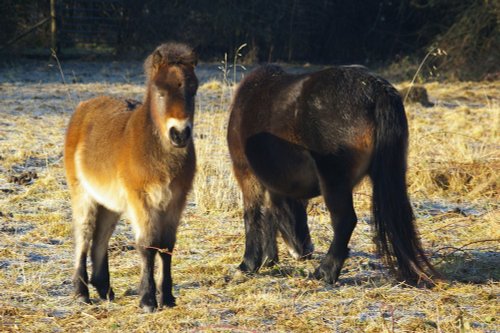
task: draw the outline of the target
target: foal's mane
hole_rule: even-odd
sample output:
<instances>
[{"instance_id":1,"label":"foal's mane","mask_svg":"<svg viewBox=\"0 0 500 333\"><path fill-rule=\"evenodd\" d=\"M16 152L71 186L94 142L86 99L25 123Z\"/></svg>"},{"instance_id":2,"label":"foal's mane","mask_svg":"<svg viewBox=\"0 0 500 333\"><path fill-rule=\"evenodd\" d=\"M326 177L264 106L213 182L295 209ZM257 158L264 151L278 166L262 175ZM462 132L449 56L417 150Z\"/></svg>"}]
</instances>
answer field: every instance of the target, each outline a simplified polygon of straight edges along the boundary
<instances>
[{"instance_id":1,"label":"foal's mane","mask_svg":"<svg viewBox=\"0 0 500 333\"><path fill-rule=\"evenodd\" d=\"M195 66L197 63L197 57L194 51L188 46L181 43L169 42L160 45L145 59L144 68L147 80L148 82L153 77L159 67L163 65L180 65L178 64Z\"/></svg>"}]
</instances>

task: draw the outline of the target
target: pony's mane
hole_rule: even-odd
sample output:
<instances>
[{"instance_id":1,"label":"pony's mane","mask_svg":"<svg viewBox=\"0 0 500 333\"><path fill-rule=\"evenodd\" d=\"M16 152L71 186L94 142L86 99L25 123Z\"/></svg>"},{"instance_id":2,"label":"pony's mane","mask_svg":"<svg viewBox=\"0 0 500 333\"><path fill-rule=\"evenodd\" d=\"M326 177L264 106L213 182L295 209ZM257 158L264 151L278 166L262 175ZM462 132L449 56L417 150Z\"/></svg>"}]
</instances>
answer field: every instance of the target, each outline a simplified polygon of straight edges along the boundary
<instances>
[{"instance_id":1,"label":"pony's mane","mask_svg":"<svg viewBox=\"0 0 500 333\"><path fill-rule=\"evenodd\" d=\"M260 66L254 70L244 78L240 83L240 87L249 83L250 82L257 82L270 79L272 77L281 76L287 74L280 66L272 64L266 64Z\"/></svg>"},{"instance_id":2,"label":"pony's mane","mask_svg":"<svg viewBox=\"0 0 500 333\"><path fill-rule=\"evenodd\" d=\"M176 65L180 64L189 65L195 66L197 62L197 57L193 49L186 45L181 43L172 42L168 42L160 45L147 57L144 64L144 69L148 82L155 71L155 69L162 65ZM155 56L161 58L160 63L154 63Z\"/></svg>"},{"instance_id":3,"label":"pony's mane","mask_svg":"<svg viewBox=\"0 0 500 333\"><path fill-rule=\"evenodd\" d=\"M278 65L272 64L267 64L261 66L252 72L249 76L252 75L256 76L256 77L268 75L276 76L279 75L286 74L286 73L283 68Z\"/></svg>"}]
</instances>

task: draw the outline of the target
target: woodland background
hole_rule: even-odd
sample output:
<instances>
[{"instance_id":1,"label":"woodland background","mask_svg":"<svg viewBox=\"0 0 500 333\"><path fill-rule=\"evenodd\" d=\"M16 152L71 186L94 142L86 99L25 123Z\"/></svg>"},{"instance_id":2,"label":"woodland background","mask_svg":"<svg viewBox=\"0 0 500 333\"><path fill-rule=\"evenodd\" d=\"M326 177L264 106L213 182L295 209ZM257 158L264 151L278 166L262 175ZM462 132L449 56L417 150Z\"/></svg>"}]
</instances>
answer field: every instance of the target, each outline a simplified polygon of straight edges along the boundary
<instances>
[{"instance_id":1,"label":"woodland background","mask_svg":"<svg viewBox=\"0 0 500 333\"><path fill-rule=\"evenodd\" d=\"M243 54L245 63L272 62L331 64L357 63L375 67L397 64L401 67L414 67L428 54L437 52L442 56L434 57L425 63L426 68L422 75L435 76L438 71L444 79L480 80L485 78L498 77L500 48L500 2L489 0L352 0L348 1L332 0L193 0L189 1L169 0L108 0L104 1L86 0L55 0L58 29L57 47L60 55L79 57L98 54L120 59L141 59L158 44L167 40L184 41L194 46L203 61L221 60L226 52L231 60L240 44L247 44ZM37 55L50 53L50 23L43 24L22 38L14 39L39 22L50 17L50 0L3 0L0 5L0 51L4 56Z\"/></svg>"}]
</instances>

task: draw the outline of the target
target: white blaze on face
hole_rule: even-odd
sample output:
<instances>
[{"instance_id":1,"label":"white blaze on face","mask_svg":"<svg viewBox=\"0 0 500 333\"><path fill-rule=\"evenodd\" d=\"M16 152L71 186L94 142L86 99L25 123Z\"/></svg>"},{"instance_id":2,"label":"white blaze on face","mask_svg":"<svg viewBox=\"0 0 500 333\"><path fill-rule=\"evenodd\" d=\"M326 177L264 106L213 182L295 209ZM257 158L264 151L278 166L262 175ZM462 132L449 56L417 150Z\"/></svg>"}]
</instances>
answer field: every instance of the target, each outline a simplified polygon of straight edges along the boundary
<instances>
[{"instance_id":1,"label":"white blaze on face","mask_svg":"<svg viewBox=\"0 0 500 333\"><path fill-rule=\"evenodd\" d=\"M156 95L155 102L156 106L156 110L161 111L165 110L166 109L166 105L167 97L165 93L160 93L162 92L157 91L155 95Z\"/></svg>"}]
</instances>

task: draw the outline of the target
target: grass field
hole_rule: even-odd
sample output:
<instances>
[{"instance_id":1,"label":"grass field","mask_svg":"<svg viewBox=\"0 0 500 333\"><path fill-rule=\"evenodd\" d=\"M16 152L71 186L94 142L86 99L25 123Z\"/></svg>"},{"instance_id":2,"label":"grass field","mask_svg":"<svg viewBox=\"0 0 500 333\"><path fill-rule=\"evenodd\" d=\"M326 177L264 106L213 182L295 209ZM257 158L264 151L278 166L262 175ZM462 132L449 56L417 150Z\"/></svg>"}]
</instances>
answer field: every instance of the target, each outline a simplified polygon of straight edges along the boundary
<instances>
[{"instance_id":1,"label":"grass field","mask_svg":"<svg viewBox=\"0 0 500 333\"><path fill-rule=\"evenodd\" d=\"M201 65L198 71L201 84L198 94L195 127L195 142L198 158L198 172L180 228L173 263L174 294L177 298L177 307L145 315L138 307L139 257L134 249L132 232L128 222L122 220L111 240L109 249L111 278L116 295L115 302L100 302L92 289L93 305L76 304L72 294L73 247L69 199L63 171L62 154L65 127L78 101L103 94L142 99L143 89L141 63L63 63L64 85L58 68L41 61L22 64L6 63L0 69L0 332L270 332L500 332L500 226L499 195L500 145L500 82L461 83L449 82L424 84L435 107L425 108L418 104L406 105L410 126L409 187L423 244L431 260L446 278L431 289L415 288L397 282L375 255L370 223L370 185L364 182L356 189L355 200L359 221L350 244L352 256L347 260L339 282L334 287L308 277L328 248L333 233L323 201L315 198L308 207L309 222L316 251L312 260L297 262L289 257L280 239L280 264L252 276L242 275L235 270L242 257L244 245L241 197L232 175L225 137L231 93L215 66Z\"/></svg>"}]
</instances>

